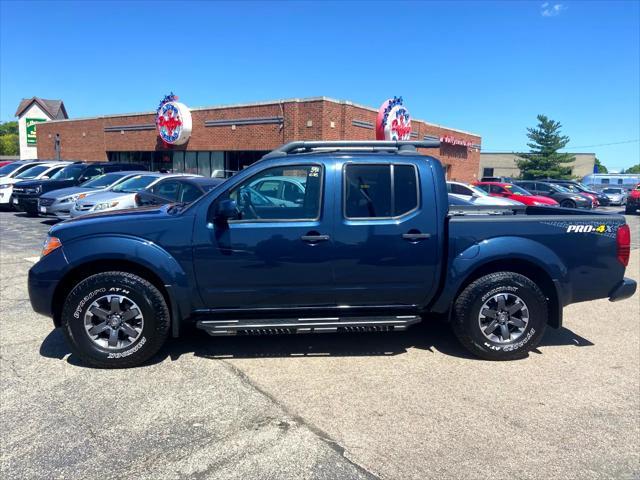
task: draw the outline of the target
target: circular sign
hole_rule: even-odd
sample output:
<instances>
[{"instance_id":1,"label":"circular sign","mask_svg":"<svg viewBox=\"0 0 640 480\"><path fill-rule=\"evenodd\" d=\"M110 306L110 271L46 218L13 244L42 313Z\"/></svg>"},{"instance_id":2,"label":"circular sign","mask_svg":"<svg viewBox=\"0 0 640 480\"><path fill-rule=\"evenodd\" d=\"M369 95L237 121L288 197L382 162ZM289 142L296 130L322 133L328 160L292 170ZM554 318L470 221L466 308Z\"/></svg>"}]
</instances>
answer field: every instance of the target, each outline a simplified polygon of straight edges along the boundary
<instances>
[{"instance_id":1,"label":"circular sign","mask_svg":"<svg viewBox=\"0 0 640 480\"><path fill-rule=\"evenodd\" d=\"M409 140L411 136L411 118L408 110L404 107L402 97L395 97L384 102L380 108L378 113L376 125L376 140Z\"/></svg>"},{"instance_id":2,"label":"circular sign","mask_svg":"<svg viewBox=\"0 0 640 480\"><path fill-rule=\"evenodd\" d=\"M168 144L175 145L180 145L187 142L191 134L192 128L192 120L190 111L187 106L182 103L175 101L168 101L161 104L157 112L156 123L158 133L163 141Z\"/></svg>"}]
</instances>

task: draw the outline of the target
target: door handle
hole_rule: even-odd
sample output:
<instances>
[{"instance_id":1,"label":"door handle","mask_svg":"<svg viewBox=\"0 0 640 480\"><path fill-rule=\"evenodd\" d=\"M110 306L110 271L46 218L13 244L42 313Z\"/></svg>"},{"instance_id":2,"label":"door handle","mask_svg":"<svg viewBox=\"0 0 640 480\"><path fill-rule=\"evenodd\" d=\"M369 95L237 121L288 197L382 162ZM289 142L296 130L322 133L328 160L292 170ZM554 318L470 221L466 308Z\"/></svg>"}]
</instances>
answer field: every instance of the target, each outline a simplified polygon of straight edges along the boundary
<instances>
[{"instance_id":1,"label":"door handle","mask_svg":"<svg viewBox=\"0 0 640 480\"><path fill-rule=\"evenodd\" d=\"M302 241L304 241L308 243L315 243L323 241L327 241L331 239L329 235L323 235L317 234L319 235L304 235L300 237Z\"/></svg>"},{"instance_id":2,"label":"door handle","mask_svg":"<svg viewBox=\"0 0 640 480\"><path fill-rule=\"evenodd\" d=\"M406 233L402 235L403 239L411 241L416 241L430 238L432 234L426 233Z\"/></svg>"}]
</instances>

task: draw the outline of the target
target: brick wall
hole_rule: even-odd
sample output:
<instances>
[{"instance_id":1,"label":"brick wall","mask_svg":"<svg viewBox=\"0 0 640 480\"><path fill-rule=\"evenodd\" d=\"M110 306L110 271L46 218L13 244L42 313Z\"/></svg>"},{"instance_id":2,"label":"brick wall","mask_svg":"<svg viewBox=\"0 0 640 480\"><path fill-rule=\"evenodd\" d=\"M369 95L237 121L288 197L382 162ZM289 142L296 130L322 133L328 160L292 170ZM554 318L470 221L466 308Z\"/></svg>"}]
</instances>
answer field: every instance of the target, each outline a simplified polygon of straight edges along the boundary
<instances>
[{"instance_id":1,"label":"brick wall","mask_svg":"<svg viewBox=\"0 0 640 480\"><path fill-rule=\"evenodd\" d=\"M192 111L192 134L187 144L169 148L176 150L269 150L289 141L304 140L375 139L375 129L353 126L353 120L363 121L375 125L377 111L343 102L336 102L324 99L308 101L289 101L281 103L197 110ZM60 133L62 159L107 160L106 151L151 151L168 149L160 140L155 130L125 131L104 131L104 127L111 127L153 124L156 118L153 114L103 117L93 119L49 122L38 126L38 158L55 158L54 142L55 134ZM464 181L474 181L479 169L480 153L471 148L444 144L438 149L429 149L423 152L436 157L449 167L449 178ZM437 137L449 135L477 144L481 142L480 137L413 120L413 131L418 134L417 139L421 139L426 135ZM205 120L224 120L265 117L283 117L284 124L232 125L206 127Z\"/></svg>"}]
</instances>

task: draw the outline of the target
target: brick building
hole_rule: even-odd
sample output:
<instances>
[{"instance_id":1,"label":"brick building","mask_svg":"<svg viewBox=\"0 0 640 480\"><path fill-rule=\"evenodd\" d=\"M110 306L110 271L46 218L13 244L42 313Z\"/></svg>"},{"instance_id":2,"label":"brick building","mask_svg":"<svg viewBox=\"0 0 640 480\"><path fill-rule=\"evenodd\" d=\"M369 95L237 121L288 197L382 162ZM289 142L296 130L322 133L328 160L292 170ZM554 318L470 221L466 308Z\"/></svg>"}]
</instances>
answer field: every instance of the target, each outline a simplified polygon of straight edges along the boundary
<instances>
[{"instance_id":1,"label":"brick building","mask_svg":"<svg viewBox=\"0 0 640 480\"><path fill-rule=\"evenodd\" d=\"M239 170L259 159L263 154L284 143L296 140L374 139L377 109L322 97L302 99L292 99L255 103L190 109L192 118L192 133L187 143L179 146L165 144L159 137L155 124L155 112L112 115L83 119L54 120L38 125L38 158L55 159L57 144L62 160L117 161L143 163L153 170L162 169L209 175L216 170ZM424 152L439 158L448 170L448 178L464 181L474 181L479 170L481 137L474 134L413 119L411 139L443 139L440 149L429 149Z\"/></svg>"}]
</instances>

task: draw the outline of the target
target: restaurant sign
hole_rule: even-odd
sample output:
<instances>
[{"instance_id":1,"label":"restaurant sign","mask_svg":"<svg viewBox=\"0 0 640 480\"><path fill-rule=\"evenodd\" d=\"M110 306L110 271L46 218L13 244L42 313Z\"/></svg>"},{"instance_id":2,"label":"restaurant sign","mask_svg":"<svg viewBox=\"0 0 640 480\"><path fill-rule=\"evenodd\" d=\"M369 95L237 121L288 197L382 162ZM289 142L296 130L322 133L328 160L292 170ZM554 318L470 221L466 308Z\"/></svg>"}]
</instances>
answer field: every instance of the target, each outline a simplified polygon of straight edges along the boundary
<instances>
[{"instance_id":1,"label":"restaurant sign","mask_svg":"<svg viewBox=\"0 0 640 480\"><path fill-rule=\"evenodd\" d=\"M43 122L47 121L46 119L34 118L26 118L26 141L27 145L33 145L37 144L37 124Z\"/></svg>"}]
</instances>

